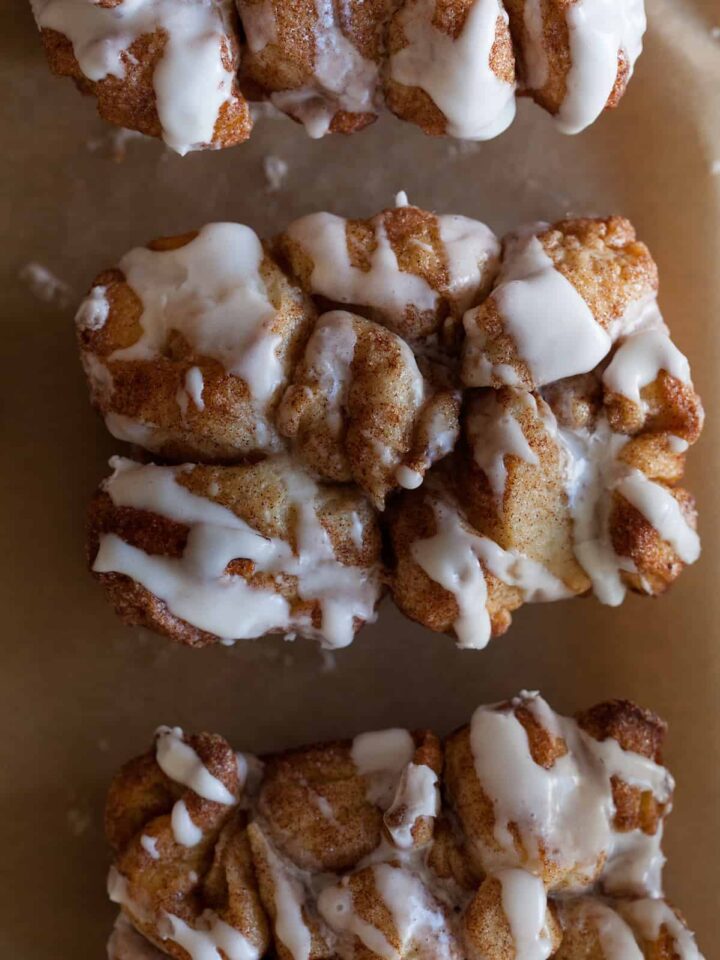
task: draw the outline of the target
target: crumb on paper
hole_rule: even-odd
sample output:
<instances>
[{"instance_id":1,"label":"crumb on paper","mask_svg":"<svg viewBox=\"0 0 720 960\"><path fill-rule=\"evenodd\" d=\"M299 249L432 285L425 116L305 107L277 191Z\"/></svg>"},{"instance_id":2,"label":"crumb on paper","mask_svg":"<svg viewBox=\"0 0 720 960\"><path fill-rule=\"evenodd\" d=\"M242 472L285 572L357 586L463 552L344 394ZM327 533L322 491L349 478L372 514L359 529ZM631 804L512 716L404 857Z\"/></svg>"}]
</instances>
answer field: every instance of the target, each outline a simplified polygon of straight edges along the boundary
<instances>
[{"instance_id":1,"label":"crumb on paper","mask_svg":"<svg viewBox=\"0 0 720 960\"><path fill-rule=\"evenodd\" d=\"M67 812L67 821L70 831L75 837L79 837L86 833L90 825L91 821L90 815L85 811L78 808L70 808Z\"/></svg>"},{"instance_id":2,"label":"crumb on paper","mask_svg":"<svg viewBox=\"0 0 720 960\"><path fill-rule=\"evenodd\" d=\"M128 144L134 140L147 140L152 139L139 132L123 128L118 128L110 130L95 138L88 140L86 144L87 148L91 153L95 153L104 158L110 159L117 163L121 163L126 159Z\"/></svg>"},{"instance_id":3,"label":"crumb on paper","mask_svg":"<svg viewBox=\"0 0 720 960\"><path fill-rule=\"evenodd\" d=\"M287 175L289 168L287 162L280 157L272 154L264 156L263 163L263 171L265 176L267 189L270 192L275 192L280 189Z\"/></svg>"},{"instance_id":4,"label":"crumb on paper","mask_svg":"<svg viewBox=\"0 0 720 960\"><path fill-rule=\"evenodd\" d=\"M43 265L35 261L30 261L21 268L18 275L20 279L37 299L48 304L53 304L62 308L67 308L74 299L73 291L69 284L59 278Z\"/></svg>"}]
</instances>

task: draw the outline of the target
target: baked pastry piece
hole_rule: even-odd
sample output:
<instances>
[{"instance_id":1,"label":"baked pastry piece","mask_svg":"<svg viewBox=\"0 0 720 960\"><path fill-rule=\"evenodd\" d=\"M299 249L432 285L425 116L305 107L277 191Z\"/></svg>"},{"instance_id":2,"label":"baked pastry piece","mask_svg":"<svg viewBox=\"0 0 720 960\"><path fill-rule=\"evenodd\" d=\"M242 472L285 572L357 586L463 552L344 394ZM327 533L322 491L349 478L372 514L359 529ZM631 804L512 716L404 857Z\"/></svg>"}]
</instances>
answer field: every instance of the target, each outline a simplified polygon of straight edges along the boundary
<instances>
[{"instance_id":1,"label":"baked pastry piece","mask_svg":"<svg viewBox=\"0 0 720 960\"><path fill-rule=\"evenodd\" d=\"M314 637L331 647L347 646L362 623L372 620L380 592L380 536L376 516L367 501L350 486L318 485L302 468L280 455L254 464L229 467L186 464L178 467L143 465L121 458L113 458L114 473L102 486L90 507L89 545L90 561L120 616L128 623L140 624L194 647L220 640L226 643L273 633Z\"/></svg>"},{"instance_id":2,"label":"baked pastry piece","mask_svg":"<svg viewBox=\"0 0 720 960\"><path fill-rule=\"evenodd\" d=\"M216 223L192 234L157 240L124 256L117 267L99 275L77 317L78 341L93 401L114 437L140 445L152 453L168 459L232 462L260 453L282 449L274 422L275 410L316 319L314 307L295 282L286 276L252 230L240 224Z\"/></svg>"},{"instance_id":3,"label":"baked pastry piece","mask_svg":"<svg viewBox=\"0 0 720 960\"><path fill-rule=\"evenodd\" d=\"M657 266L625 218L569 220L523 228L499 242L482 222L458 216L439 216L410 206L402 195L396 207L366 220L347 220L325 213L304 216L265 247L251 230L236 224L216 224L133 251L99 277L77 315L79 343L92 398L112 433L167 461L188 461L179 468L122 463L91 510L91 559L122 616L189 643L229 640L275 631L316 636L329 646L343 646L371 615L383 581L389 582L395 601L407 615L436 631L453 633L462 646L481 647L508 627L512 612L525 602L554 600L594 592L603 603L618 604L628 589L653 596L662 593L699 554L693 497L681 487L686 450L700 435L704 413L685 358L673 344L657 307ZM213 502L215 486L232 491L220 502L276 545L262 560L219 534L228 519L211 510L217 529L205 546L203 565L217 552L212 577L196 569L193 526L205 528L203 500L188 515L158 494L157 477L199 480L194 493ZM131 563L97 543L105 536L117 536L194 580L188 593ZM331 543L294 540L292 516L307 495L321 502L332 499ZM318 612L341 591L352 615L336 636ZM248 582L234 583L243 603L223 607L217 599L229 561ZM317 556L341 561L324 585L297 577ZM138 500L110 507L107 496L125 488L129 471ZM270 484L272 509L282 503L280 525L260 515L266 484ZM268 582L282 572L282 599ZM136 507L128 526L125 506Z\"/></svg>"},{"instance_id":4,"label":"baked pastry piece","mask_svg":"<svg viewBox=\"0 0 720 960\"><path fill-rule=\"evenodd\" d=\"M160 137L176 151L230 146L248 138L252 125L248 100L268 100L318 138L331 132L352 133L374 121L385 104L399 118L415 124L427 133L484 141L501 133L515 118L515 92L526 93L555 117L561 130L573 134L593 122L604 108L618 105L642 47L645 20L643 0L607 0L600 11L587 0L352 0L339 5L325 0L243 0L208 3L203 0L76 0L31 0L51 69L57 74L72 77L82 92L96 96L100 114L111 122Z\"/></svg>"},{"instance_id":5,"label":"baked pastry piece","mask_svg":"<svg viewBox=\"0 0 720 960\"><path fill-rule=\"evenodd\" d=\"M162 139L181 155L196 149L231 146L248 139L252 127L249 106L239 87L237 73L240 62L240 38L233 0L208 3L198 0L179 4L168 0L30 0L51 69L55 74L71 77L82 92L95 95L100 115L111 123Z\"/></svg>"},{"instance_id":6,"label":"baked pastry piece","mask_svg":"<svg viewBox=\"0 0 720 960\"><path fill-rule=\"evenodd\" d=\"M282 960L391 960L454 960L641 959L699 960L700 954L682 918L662 899L660 839L674 784L660 757L666 726L654 715L626 701L609 701L571 719L557 715L537 694L524 693L510 701L477 709L469 723L442 742L430 732L382 731L258 759L233 752L223 738L160 727L153 750L126 765L110 785L105 827L113 853L108 892L122 910L110 943L110 960L276 956Z\"/></svg>"}]
</instances>

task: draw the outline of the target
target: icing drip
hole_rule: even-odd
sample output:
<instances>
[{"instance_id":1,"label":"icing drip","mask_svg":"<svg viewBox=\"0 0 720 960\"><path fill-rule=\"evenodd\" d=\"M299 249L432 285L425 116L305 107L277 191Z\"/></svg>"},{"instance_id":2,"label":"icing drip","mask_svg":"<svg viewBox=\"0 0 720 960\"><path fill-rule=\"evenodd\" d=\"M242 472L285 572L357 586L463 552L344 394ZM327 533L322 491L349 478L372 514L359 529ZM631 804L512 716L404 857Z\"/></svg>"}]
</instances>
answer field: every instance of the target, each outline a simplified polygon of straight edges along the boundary
<instances>
[{"instance_id":1,"label":"icing drip","mask_svg":"<svg viewBox=\"0 0 720 960\"><path fill-rule=\"evenodd\" d=\"M341 311L333 311L320 317L306 348L305 359L310 377L317 380L318 386L325 397L327 402L326 420L334 435L338 436L342 432L343 422L343 413L352 376L351 367L357 339L351 314Z\"/></svg>"},{"instance_id":2,"label":"icing drip","mask_svg":"<svg viewBox=\"0 0 720 960\"><path fill-rule=\"evenodd\" d=\"M551 601L571 596L570 591L541 564L514 550L505 551L491 539L473 533L462 521L457 511L444 503L436 502L434 507L438 532L430 538L412 544L412 556L428 576L453 595L458 605L458 616L453 625L460 647L480 649L485 647L490 640L492 626L487 606L488 594L484 569L507 585L520 588L526 601Z\"/></svg>"},{"instance_id":3,"label":"icing drip","mask_svg":"<svg viewBox=\"0 0 720 960\"><path fill-rule=\"evenodd\" d=\"M510 125L515 115L515 85L502 80L494 73L491 63L498 21L508 24L507 14L497 0L475 0L459 37L455 40L434 25L435 0L415 0L401 16L402 28L409 45L390 56L390 75L393 80L408 87L419 87L427 93L446 118L446 132L452 136L470 140L486 140L498 135Z\"/></svg>"},{"instance_id":4,"label":"icing drip","mask_svg":"<svg viewBox=\"0 0 720 960\"><path fill-rule=\"evenodd\" d=\"M412 830L417 820L422 817L434 817L439 813L440 803L437 775L428 765L409 763L403 770L395 797L385 816L385 822L395 846L401 849L410 849L413 845ZM394 826L396 817L400 817L400 823Z\"/></svg>"},{"instance_id":5,"label":"icing drip","mask_svg":"<svg viewBox=\"0 0 720 960\"><path fill-rule=\"evenodd\" d=\"M362 114L376 114L375 98L378 82L378 68L376 63L364 57L345 35L337 22L332 0L315 0L317 19L315 25L315 50L312 82L306 86L272 93L270 99L276 107L299 120L311 138L318 139L328 133L335 114L339 111Z\"/></svg>"},{"instance_id":6,"label":"icing drip","mask_svg":"<svg viewBox=\"0 0 720 960\"><path fill-rule=\"evenodd\" d=\"M598 899L588 898L571 905L573 920L594 927L597 932L601 947L603 960L643 960L643 955L638 946L631 930L616 911Z\"/></svg>"},{"instance_id":7,"label":"icing drip","mask_svg":"<svg viewBox=\"0 0 720 960\"><path fill-rule=\"evenodd\" d=\"M372 621L380 587L373 572L341 564L336 558L328 535L317 516L315 502L319 490L314 481L282 459L277 461L288 495L297 512L297 554L285 540L263 536L227 508L193 494L176 482L176 476L187 468L144 466L114 457L115 474L104 485L115 505L147 510L191 527L182 559L147 554L111 533L102 536L93 569L97 572L113 572L126 574L165 602L174 615L227 641L258 637L272 631L288 632L297 627L331 647L343 647L353 640L355 618ZM303 618L294 617L287 600L275 590L251 586L243 577L224 573L229 563L238 557L253 561L256 571L297 577L297 592L303 600L317 600L322 610L322 626L317 630Z\"/></svg>"},{"instance_id":8,"label":"icing drip","mask_svg":"<svg viewBox=\"0 0 720 960\"><path fill-rule=\"evenodd\" d=\"M277 42L277 26L274 8L272 0L263 0L259 3L249 3L244 0L236 0L245 36L249 50L253 53L260 53L268 44Z\"/></svg>"},{"instance_id":9,"label":"icing drip","mask_svg":"<svg viewBox=\"0 0 720 960\"><path fill-rule=\"evenodd\" d=\"M173 807L171 815L171 824L175 841L179 844L188 848L196 846L201 840L203 835L202 831L192 820L184 800L178 800Z\"/></svg>"},{"instance_id":10,"label":"icing drip","mask_svg":"<svg viewBox=\"0 0 720 960\"><path fill-rule=\"evenodd\" d=\"M672 951L677 960L703 960L697 946L693 935L678 918L674 911L664 901L656 899L643 899L622 903L619 908L622 915L641 938L651 942L659 940L663 927L673 937Z\"/></svg>"},{"instance_id":11,"label":"icing drip","mask_svg":"<svg viewBox=\"0 0 720 960\"><path fill-rule=\"evenodd\" d=\"M75 321L79 329L95 332L103 328L109 316L110 306L106 295L108 289L104 286L94 286L77 311Z\"/></svg>"},{"instance_id":12,"label":"icing drip","mask_svg":"<svg viewBox=\"0 0 720 960\"><path fill-rule=\"evenodd\" d=\"M409 305L421 312L434 310L438 295L422 277L401 270L395 253L390 244L381 217L374 220L376 246L370 257L370 267L368 271L353 266L349 257L345 219L329 213L315 213L302 218L291 224L285 234L299 245L314 264L309 284L312 292L342 304L362 304L402 317Z\"/></svg>"},{"instance_id":13,"label":"icing drip","mask_svg":"<svg viewBox=\"0 0 720 960\"><path fill-rule=\"evenodd\" d=\"M183 732L179 727L171 728L162 725L156 733L156 761L165 774L172 780L189 788L200 797L224 805L235 805L237 800L224 784L209 772L194 749L183 740Z\"/></svg>"},{"instance_id":14,"label":"icing drip","mask_svg":"<svg viewBox=\"0 0 720 960\"><path fill-rule=\"evenodd\" d=\"M547 894L542 880L523 870L510 869L501 871L496 876L501 885L502 909L508 921L517 960L546 960L552 954L553 946L547 927Z\"/></svg>"},{"instance_id":15,"label":"icing drip","mask_svg":"<svg viewBox=\"0 0 720 960\"><path fill-rule=\"evenodd\" d=\"M700 556L700 542L696 531L690 526L682 512L680 505L667 487L650 480L638 470L631 470L629 474L618 482L615 489L643 515L654 528L661 539L670 545L684 563L693 564Z\"/></svg>"},{"instance_id":16,"label":"icing drip","mask_svg":"<svg viewBox=\"0 0 720 960\"><path fill-rule=\"evenodd\" d=\"M502 504L507 477L506 456L513 456L522 460L531 465L537 465L539 461L537 455L530 446L521 425L512 413L502 408L495 394L491 394L473 407L467 421L468 434L475 463L486 475L497 500ZM537 405L531 394L517 394L528 405Z\"/></svg>"},{"instance_id":17,"label":"icing drip","mask_svg":"<svg viewBox=\"0 0 720 960\"><path fill-rule=\"evenodd\" d=\"M270 329L276 316L260 272L264 254L260 241L252 230L240 224L218 223L205 226L191 242L175 250L157 251L139 247L122 258L120 267L128 283L142 302L142 336L129 347L114 351L109 360L150 360L161 354L171 331L176 331L183 336L195 353L219 360L228 373L245 380L255 403L262 411L283 380L283 366L276 352L281 338Z\"/></svg>"},{"instance_id":18,"label":"icing drip","mask_svg":"<svg viewBox=\"0 0 720 960\"><path fill-rule=\"evenodd\" d=\"M415 750L413 738L406 729L393 728L386 730L361 734L353 740L351 756L359 774L367 778L366 794L369 801L384 810L389 808L395 795L402 772L411 763Z\"/></svg>"},{"instance_id":19,"label":"icing drip","mask_svg":"<svg viewBox=\"0 0 720 960\"><path fill-rule=\"evenodd\" d=\"M588 372L596 366L610 350L611 341L576 288L556 268L536 235L517 237L513 246L508 249L493 297L506 334L514 341L518 359L526 364L533 386L540 386L566 377ZM485 335L475 322L475 311L469 311L464 319L467 338L464 378L468 386L492 386L494 380L511 385L516 382L517 374L514 370L509 378L506 365L492 363L485 355Z\"/></svg>"},{"instance_id":20,"label":"icing drip","mask_svg":"<svg viewBox=\"0 0 720 960\"><path fill-rule=\"evenodd\" d=\"M644 0L579 0L567 7L567 21L570 45L571 68L567 78L567 92L556 119L557 125L562 132L570 134L578 133L596 120L606 105L614 86L618 73L620 53L627 67L627 81L632 74L636 60L642 51L642 40L646 27Z\"/></svg>"},{"instance_id":21,"label":"icing drip","mask_svg":"<svg viewBox=\"0 0 720 960\"><path fill-rule=\"evenodd\" d=\"M258 839L262 839L264 856L271 874L273 883L275 912L274 932L294 960L310 960L312 941L311 934L303 916L304 895L300 882L286 871L281 860L263 834L258 833Z\"/></svg>"},{"instance_id":22,"label":"icing drip","mask_svg":"<svg viewBox=\"0 0 720 960\"><path fill-rule=\"evenodd\" d=\"M649 329L630 336L620 345L602 376L603 383L608 390L622 395L638 404L641 404L641 390L654 382L663 370L684 384L690 385L691 381L688 361L672 342L669 336L661 330Z\"/></svg>"},{"instance_id":23,"label":"icing drip","mask_svg":"<svg viewBox=\"0 0 720 960\"><path fill-rule=\"evenodd\" d=\"M207 927L193 929L181 918L169 913L165 914L168 932L164 939L171 939L188 953L190 960L259 960L260 951L237 930L214 915L210 910L202 916Z\"/></svg>"},{"instance_id":24,"label":"icing drip","mask_svg":"<svg viewBox=\"0 0 720 960\"><path fill-rule=\"evenodd\" d=\"M213 2L178 2L174 0L124 0L110 7L88 0L33 0L33 10L39 27L57 31L69 39L81 70L89 80L97 82L112 76L123 80L134 61L129 49L139 38L160 32L166 35L166 44L153 76L157 110L165 142L180 154L211 144L221 108L232 98L234 90L234 70L223 63L223 55L229 48L232 3L228 0Z\"/></svg>"},{"instance_id":25,"label":"icing drip","mask_svg":"<svg viewBox=\"0 0 720 960\"><path fill-rule=\"evenodd\" d=\"M154 861L160 858L160 854L157 848L157 838L147 835L142 835L140 841L143 848Z\"/></svg>"},{"instance_id":26,"label":"icing drip","mask_svg":"<svg viewBox=\"0 0 720 960\"><path fill-rule=\"evenodd\" d=\"M487 276L496 272L500 254L500 245L497 237L486 225L479 221L459 215L439 215L437 219L440 237L443 244L449 273L448 293L456 299L458 309L464 312L471 306L478 293L483 287Z\"/></svg>"},{"instance_id":27,"label":"icing drip","mask_svg":"<svg viewBox=\"0 0 720 960\"><path fill-rule=\"evenodd\" d=\"M475 841L485 869L491 871L520 866L539 873L544 859L574 870L571 889L582 888L594 878L606 855L614 892L637 893L638 876L633 854L644 860L645 844L650 840L659 848L660 836L649 838L639 830L628 833L616 833L612 824L615 812L611 781L613 777L652 793L659 802L668 802L674 783L666 770L645 757L621 749L615 740L596 741L582 731L572 719L560 717L537 694L519 702L551 735L563 740L568 750L547 769L535 762L530 751L527 733L511 708L481 707L472 716L470 738L476 773L483 790L493 804L495 818L494 843L488 843L479 836ZM652 887L638 892L656 895L654 885L660 877L647 874ZM518 831L525 854L519 854L513 831Z\"/></svg>"}]
</instances>

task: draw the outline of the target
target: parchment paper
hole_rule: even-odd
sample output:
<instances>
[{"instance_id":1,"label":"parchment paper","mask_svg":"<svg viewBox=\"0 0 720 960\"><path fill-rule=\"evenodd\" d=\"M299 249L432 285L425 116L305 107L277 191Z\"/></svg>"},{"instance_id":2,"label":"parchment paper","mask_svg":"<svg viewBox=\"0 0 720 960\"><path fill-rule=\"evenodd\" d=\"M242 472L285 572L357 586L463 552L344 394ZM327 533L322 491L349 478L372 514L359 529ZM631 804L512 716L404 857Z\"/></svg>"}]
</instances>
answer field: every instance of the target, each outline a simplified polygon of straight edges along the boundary
<instances>
[{"instance_id":1,"label":"parchment paper","mask_svg":"<svg viewBox=\"0 0 720 960\"><path fill-rule=\"evenodd\" d=\"M513 128L496 141L473 147L430 140L410 126L386 118L359 136L314 142L289 121L262 119L249 144L223 153L175 157L154 141L119 142L69 84L50 77L24 0L4 0L0 14L0 80L5 99L0 175L2 330L2 551L3 635L0 701L2 792L0 956L22 960L99 960L113 913L103 894L107 855L102 834L103 791L118 765L145 748L159 722L220 731L242 749L262 751L389 725L431 726L443 733L466 720L476 704L539 687L557 708L570 711L609 696L631 697L663 714L672 724L667 759L679 782L667 839L667 886L697 932L707 958L718 958L720 827L720 584L717 573L720 496L718 349L720 345L720 44L710 31L720 25L718 0L650 0L647 46L623 105L579 138L562 138L540 110L523 103ZM388 205L400 187L419 205L479 217L500 231L525 219L580 213L622 212L632 218L661 266L661 304L680 347L688 354L710 418L704 438L690 459L689 485L698 494L705 554L665 599L631 599L618 611L589 600L524 608L510 632L483 653L458 652L450 641L416 628L388 606L381 621L335 658L323 658L314 645L271 640L197 652L119 625L84 566L83 537L85 503L118 446L90 410L75 350L71 306L40 302L18 275L27 262L38 261L67 283L76 301L95 275L136 243L215 220L238 219L264 235L317 208L362 217ZM280 191L268 192L263 167L268 155L283 158L290 167Z\"/></svg>"}]
</instances>

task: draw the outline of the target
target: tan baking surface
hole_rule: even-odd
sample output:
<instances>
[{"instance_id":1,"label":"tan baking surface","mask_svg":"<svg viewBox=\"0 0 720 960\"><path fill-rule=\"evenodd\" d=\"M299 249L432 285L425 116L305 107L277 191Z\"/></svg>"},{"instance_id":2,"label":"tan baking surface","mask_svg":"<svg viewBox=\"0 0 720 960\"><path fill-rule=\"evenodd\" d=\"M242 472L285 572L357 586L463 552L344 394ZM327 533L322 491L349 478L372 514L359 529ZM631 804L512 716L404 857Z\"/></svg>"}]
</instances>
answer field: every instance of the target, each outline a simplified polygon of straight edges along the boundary
<instances>
[{"instance_id":1,"label":"tan baking surface","mask_svg":"<svg viewBox=\"0 0 720 960\"><path fill-rule=\"evenodd\" d=\"M5 468L0 476L3 529L2 578L4 643L0 700L3 838L0 956L13 960L100 960L113 912L103 896L106 855L100 826L104 787L117 765L144 747L159 722L223 731L239 747L260 751L389 724L430 725L443 732L465 720L475 704L525 688L541 688L557 707L569 711L608 696L629 696L659 711L672 722L668 758L680 784L667 840L669 893L681 903L709 959L718 958L720 827L720 666L718 554L720 407L720 175L711 175L712 161L720 161L720 44L709 31L720 24L718 1L649 0L652 29L623 107L577 139L559 137L541 112L526 104L509 134L466 153L389 119L353 138L312 142L290 122L263 120L249 145L220 154L176 158L154 142L132 140L123 163L108 160L109 131L69 84L49 78L24 0L4 0L0 14L0 79L5 99L0 176L0 222L3 226L1 408ZM272 640L197 653L118 625L83 565L83 513L87 499L116 446L89 409L74 347L70 310L41 304L16 277L27 261L40 261L69 283L77 295L127 248L155 235L185 230L212 219L239 219L263 234L314 208L366 216L389 202L400 187L419 205L481 217L499 231L520 220L579 212L623 212L633 219L661 265L661 302L680 346L688 353L710 416L704 439L691 460L690 479L700 503L705 555L664 600L632 599L618 612L590 601L524 608L510 633L484 653L458 653L449 640L422 632L388 608L380 624L367 630L330 670L313 645ZM265 193L262 161L274 153L291 164L284 188L276 194Z\"/></svg>"}]
</instances>

